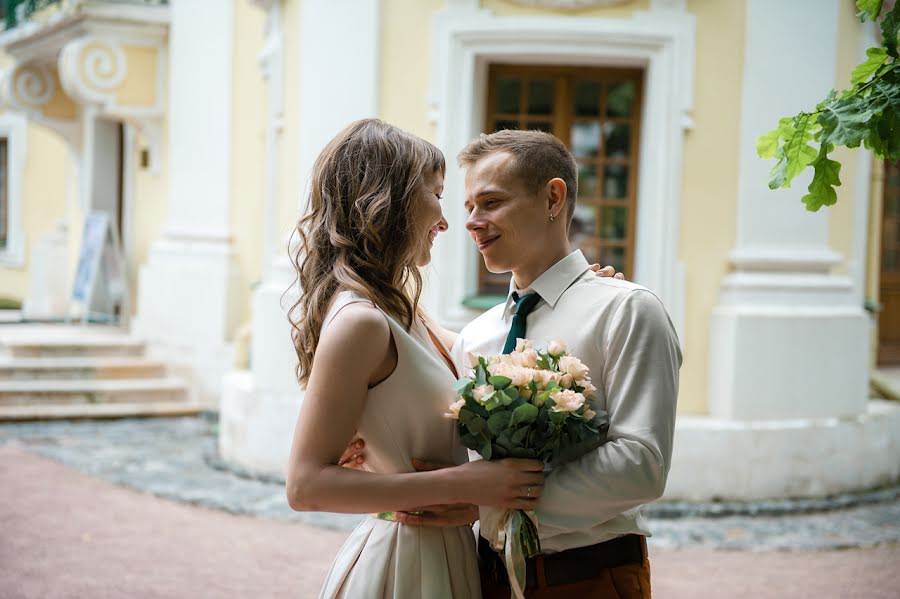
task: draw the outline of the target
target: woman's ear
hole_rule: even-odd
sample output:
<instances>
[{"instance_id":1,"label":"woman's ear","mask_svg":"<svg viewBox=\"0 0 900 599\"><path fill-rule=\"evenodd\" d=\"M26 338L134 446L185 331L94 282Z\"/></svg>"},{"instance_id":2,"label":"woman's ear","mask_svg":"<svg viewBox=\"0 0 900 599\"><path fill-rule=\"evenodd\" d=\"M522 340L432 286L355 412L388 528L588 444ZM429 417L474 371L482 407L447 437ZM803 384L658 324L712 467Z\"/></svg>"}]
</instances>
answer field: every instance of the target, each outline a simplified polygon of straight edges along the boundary
<instances>
[{"instance_id":1,"label":"woman's ear","mask_svg":"<svg viewBox=\"0 0 900 599\"><path fill-rule=\"evenodd\" d=\"M567 184L560 178L553 178L548 183L548 205L549 215L555 219L561 215L565 209L567 198Z\"/></svg>"}]
</instances>

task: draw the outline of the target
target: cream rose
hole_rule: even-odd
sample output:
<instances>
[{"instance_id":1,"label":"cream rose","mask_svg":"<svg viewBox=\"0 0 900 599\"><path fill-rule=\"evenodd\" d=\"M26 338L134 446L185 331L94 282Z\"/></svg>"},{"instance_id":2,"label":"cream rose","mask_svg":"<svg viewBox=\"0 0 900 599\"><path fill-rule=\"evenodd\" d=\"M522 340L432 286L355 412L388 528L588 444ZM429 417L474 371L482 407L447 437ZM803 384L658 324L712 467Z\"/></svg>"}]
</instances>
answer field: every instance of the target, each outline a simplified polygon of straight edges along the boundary
<instances>
[{"instance_id":1,"label":"cream rose","mask_svg":"<svg viewBox=\"0 0 900 599\"><path fill-rule=\"evenodd\" d=\"M520 366L527 368L536 368L538 357L537 352L533 349L526 349L521 352L516 352L515 357L515 362Z\"/></svg>"},{"instance_id":2,"label":"cream rose","mask_svg":"<svg viewBox=\"0 0 900 599\"><path fill-rule=\"evenodd\" d=\"M567 352L567 344L563 341L557 340L555 341L551 341L548 347L548 353L555 357L558 357Z\"/></svg>"},{"instance_id":3,"label":"cream rose","mask_svg":"<svg viewBox=\"0 0 900 599\"><path fill-rule=\"evenodd\" d=\"M596 417L596 412L591 409L587 408L583 413L584 418L588 420L592 420Z\"/></svg>"},{"instance_id":4,"label":"cream rose","mask_svg":"<svg viewBox=\"0 0 900 599\"><path fill-rule=\"evenodd\" d=\"M492 394L495 390L493 386L485 384L486 385L475 386L472 392L474 400L480 403L483 403L484 398Z\"/></svg>"},{"instance_id":5,"label":"cream rose","mask_svg":"<svg viewBox=\"0 0 900 599\"><path fill-rule=\"evenodd\" d=\"M564 356L559 359L559 367L561 371L572 376L574 380L584 379L588 377L589 373L589 368L582 363L577 357L571 356Z\"/></svg>"},{"instance_id":6,"label":"cream rose","mask_svg":"<svg viewBox=\"0 0 900 599\"><path fill-rule=\"evenodd\" d=\"M530 340L522 338L517 338L516 343L515 351L521 353L528 349L533 349L533 342Z\"/></svg>"},{"instance_id":7,"label":"cream rose","mask_svg":"<svg viewBox=\"0 0 900 599\"><path fill-rule=\"evenodd\" d=\"M563 387L567 388L571 388L574 382L572 375L568 374L564 374L560 379L559 384Z\"/></svg>"},{"instance_id":8,"label":"cream rose","mask_svg":"<svg viewBox=\"0 0 900 599\"><path fill-rule=\"evenodd\" d=\"M552 393L549 397L555 402L552 412L575 412L585 404L585 397L581 394L566 388L565 390Z\"/></svg>"},{"instance_id":9,"label":"cream rose","mask_svg":"<svg viewBox=\"0 0 900 599\"><path fill-rule=\"evenodd\" d=\"M455 419L458 419L460 410L465 404L465 399L462 398L452 403L451 403L445 416Z\"/></svg>"},{"instance_id":10,"label":"cream rose","mask_svg":"<svg viewBox=\"0 0 900 599\"><path fill-rule=\"evenodd\" d=\"M592 396L597 389L593 386L591 381L588 377L584 379L578 380L575 381L575 385L584 389L582 392L585 396Z\"/></svg>"}]
</instances>

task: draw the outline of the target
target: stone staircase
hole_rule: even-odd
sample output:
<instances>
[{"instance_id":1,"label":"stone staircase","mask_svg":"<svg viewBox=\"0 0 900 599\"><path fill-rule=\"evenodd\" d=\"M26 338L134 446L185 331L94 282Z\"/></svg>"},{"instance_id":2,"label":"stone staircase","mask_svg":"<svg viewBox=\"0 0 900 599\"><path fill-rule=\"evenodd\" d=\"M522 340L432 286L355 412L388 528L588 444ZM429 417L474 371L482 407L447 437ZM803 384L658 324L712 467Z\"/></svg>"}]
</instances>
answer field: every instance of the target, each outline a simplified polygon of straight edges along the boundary
<instances>
[{"instance_id":1,"label":"stone staircase","mask_svg":"<svg viewBox=\"0 0 900 599\"><path fill-rule=\"evenodd\" d=\"M188 382L168 375L163 363L144 357L144 343L116 327L88 325L16 325L0 325L0 421L90 418L110 418L189 415L198 413L203 408L192 400Z\"/></svg>"}]
</instances>

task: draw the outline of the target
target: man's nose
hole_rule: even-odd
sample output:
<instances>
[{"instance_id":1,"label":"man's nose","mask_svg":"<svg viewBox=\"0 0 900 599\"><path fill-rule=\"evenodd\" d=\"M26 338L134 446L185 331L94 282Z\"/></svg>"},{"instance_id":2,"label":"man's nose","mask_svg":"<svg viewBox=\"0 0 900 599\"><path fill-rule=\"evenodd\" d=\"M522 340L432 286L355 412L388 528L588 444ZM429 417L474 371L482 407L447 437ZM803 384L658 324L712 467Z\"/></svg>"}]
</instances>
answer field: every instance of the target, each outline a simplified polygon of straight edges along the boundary
<instances>
[{"instance_id":1,"label":"man's nose","mask_svg":"<svg viewBox=\"0 0 900 599\"><path fill-rule=\"evenodd\" d=\"M468 231L475 231L484 227L483 222L476 209L469 214L465 226Z\"/></svg>"}]
</instances>

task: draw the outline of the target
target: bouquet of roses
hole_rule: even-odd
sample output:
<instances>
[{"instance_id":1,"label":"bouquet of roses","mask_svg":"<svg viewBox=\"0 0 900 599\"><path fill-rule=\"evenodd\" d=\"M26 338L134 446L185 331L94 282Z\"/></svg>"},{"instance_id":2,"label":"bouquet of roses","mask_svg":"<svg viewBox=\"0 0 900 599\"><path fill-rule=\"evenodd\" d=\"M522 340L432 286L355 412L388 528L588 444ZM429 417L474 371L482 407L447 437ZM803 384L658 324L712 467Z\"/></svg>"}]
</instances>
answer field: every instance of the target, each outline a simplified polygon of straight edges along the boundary
<instances>
[{"instance_id":1,"label":"bouquet of roses","mask_svg":"<svg viewBox=\"0 0 900 599\"><path fill-rule=\"evenodd\" d=\"M460 378L455 388L459 398L450 406L450 415L458 420L458 429L463 445L478 452L485 459L526 458L543 460L548 468L575 458L600 445L607 421L605 412L592 410L591 399L596 388L592 385L588 368L576 357L569 355L564 342L551 342L546 350L538 350L528 339L519 339L513 353L487 358L469 353L472 376ZM482 508L481 531L495 550L503 553L513 592L521 598L525 584L525 559L541 552L535 513L518 510L493 511Z\"/></svg>"}]
</instances>

